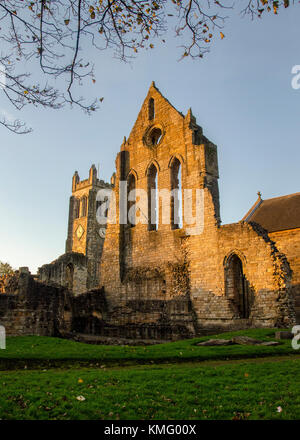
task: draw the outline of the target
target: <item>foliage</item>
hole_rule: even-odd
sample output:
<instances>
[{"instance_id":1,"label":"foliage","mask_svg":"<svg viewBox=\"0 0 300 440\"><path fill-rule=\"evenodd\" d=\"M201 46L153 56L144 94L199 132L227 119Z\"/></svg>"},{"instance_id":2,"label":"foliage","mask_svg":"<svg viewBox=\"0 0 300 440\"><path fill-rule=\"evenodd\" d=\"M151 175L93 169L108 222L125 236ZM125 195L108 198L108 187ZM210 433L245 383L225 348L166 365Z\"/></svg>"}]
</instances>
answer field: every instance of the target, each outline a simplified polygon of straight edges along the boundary
<instances>
[{"instance_id":1,"label":"foliage","mask_svg":"<svg viewBox=\"0 0 300 440\"><path fill-rule=\"evenodd\" d=\"M14 272L13 268L11 267L9 263L5 263L0 261L0 276L7 275L12 275Z\"/></svg>"},{"instance_id":2,"label":"foliage","mask_svg":"<svg viewBox=\"0 0 300 440\"><path fill-rule=\"evenodd\" d=\"M14 272L12 268L9 264L10 263L5 263L0 261L0 293L4 293L7 285L14 274Z\"/></svg>"},{"instance_id":3,"label":"foliage","mask_svg":"<svg viewBox=\"0 0 300 440\"><path fill-rule=\"evenodd\" d=\"M145 281L145 280L156 279L162 280L164 277L164 271L159 267L150 267L152 266L142 267L141 266L134 268L130 268L126 271L125 280L130 282L134 282L137 283Z\"/></svg>"},{"instance_id":4,"label":"foliage","mask_svg":"<svg viewBox=\"0 0 300 440\"><path fill-rule=\"evenodd\" d=\"M89 78L92 82L96 82L91 61L84 58L84 50L91 47L101 50L112 49L121 60L129 60L142 49L154 49L154 41L165 41L167 28L175 26L175 35L182 38L182 57L202 58L207 51L214 37L225 38L222 31L227 15L235 8L230 0L156 0L0 0L0 39L1 43L0 66L0 91L16 109L20 110L26 105L58 109L66 103L75 104L88 113L95 111L99 104L99 100L87 103L73 91L74 85L82 84L83 80ZM273 11L276 15L280 7L289 7L289 0L280 1L262 0L244 0L239 2L242 14L260 17L266 12ZM0 122L3 126L16 133L26 133L31 130L19 120L12 121L3 117ZM42 71L44 83L35 82L32 76L35 70ZM23 68L30 65L29 72L25 73ZM56 82L61 77L65 82Z\"/></svg>"}]
</instances>

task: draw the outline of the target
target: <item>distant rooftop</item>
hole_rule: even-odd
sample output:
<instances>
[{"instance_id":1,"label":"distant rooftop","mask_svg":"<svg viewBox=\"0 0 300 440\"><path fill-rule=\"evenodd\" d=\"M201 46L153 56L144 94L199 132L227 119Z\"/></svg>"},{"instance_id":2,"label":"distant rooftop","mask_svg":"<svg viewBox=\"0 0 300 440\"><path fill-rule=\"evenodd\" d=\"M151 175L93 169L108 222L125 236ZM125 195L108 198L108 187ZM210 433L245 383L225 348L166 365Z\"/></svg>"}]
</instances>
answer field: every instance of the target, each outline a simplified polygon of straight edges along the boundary
<instances>
[{"instance_id":1,"label":"distant rooftop","mask_svg":"<svg viewBox=\"0 0 300 440\"><path fill-rule=\"evenodd\" d=\"M258 199L242 220L249 222L256 222L269 232L273 232L291 229L300 228L300 192L284 196L263 200L260 195Z\"/></svg>"}]
</instances>

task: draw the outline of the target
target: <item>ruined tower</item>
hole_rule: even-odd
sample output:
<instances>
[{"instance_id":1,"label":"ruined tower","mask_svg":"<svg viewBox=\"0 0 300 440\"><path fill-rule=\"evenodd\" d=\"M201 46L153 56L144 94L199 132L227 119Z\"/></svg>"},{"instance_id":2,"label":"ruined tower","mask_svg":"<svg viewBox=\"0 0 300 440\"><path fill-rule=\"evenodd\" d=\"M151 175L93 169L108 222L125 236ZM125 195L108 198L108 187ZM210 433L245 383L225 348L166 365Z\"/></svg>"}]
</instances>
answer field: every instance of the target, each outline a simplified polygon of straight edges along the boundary
<instances>
[{"instance_id":1,"label":"ruined tower","mask_svg":"<svg viewBox=\"0 0 300 440\"><path fill-rule=\"evenodd\" d=\"M99 267L103 246L105 234L105 228L98 224L96 216L96 212L98 207L97 196L98 191L104 188L110 189L111 185L97 178L97 171L95 165L91 165L88 179L80 180L77 170L74 174L72 181L72 193L69 204L69 210L68 233L66 243L66 252L51 263L42 266L38 272L40 280L45 283L58 285L66 287L76 295L82 293L99 286Z\"/></svg>"},{"instance_id":2,"label":"ruined tower","mask_svg":"<svg viewBox=\"0 0 300 440\"><path fill-rule=\"evenodd\" d=\"M98 286L98 276L99 266L105 235L105 229L98 224L96 217L96 213L98 206L96 198L99 190L105 188L110 188L110 185L97 178L97 171L95 165L92 165L89 171L89 178L81 181L77 171L75 171L72 181L72 194L70 198L69 207L68 235L66 242L66 253L79 253L86 256L88 265L87 270L88 274L87 281L87 290Z\"/></svg>"}]
</instances>

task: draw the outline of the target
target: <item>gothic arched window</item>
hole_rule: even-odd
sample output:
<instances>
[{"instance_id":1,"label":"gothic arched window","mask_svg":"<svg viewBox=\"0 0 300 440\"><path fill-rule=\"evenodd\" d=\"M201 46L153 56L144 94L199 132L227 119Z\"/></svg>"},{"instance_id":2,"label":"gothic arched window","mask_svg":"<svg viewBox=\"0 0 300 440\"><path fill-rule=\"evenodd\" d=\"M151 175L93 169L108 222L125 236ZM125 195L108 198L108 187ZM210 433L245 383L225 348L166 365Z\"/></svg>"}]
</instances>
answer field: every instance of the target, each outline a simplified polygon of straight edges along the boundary
<instances>
[{"instance_id":1,"label":"gothic arched window","mask_svg":"<svg viewBox=\"0 0 300 440\"><path fill-rule=\"evenodd\" d=\"M87 214L87 198L85 195L81 200L81 217L85 217Z\"/></svg>"},{"instance_id":2,"label":"gothic arched window","mask_svg":"<svg viewBox=\"0 0 300 440\"><path fill-rule=\"evenodd\" d=\"M156 166L153 164L148 168L147 175L147 179L148 201L148 230L158 230L158 218L159 214L158 201L158 175Z\"/></svg>"},{"instance_id":3,"label":"gothic arched window","mask_svg":"<svg viewBox=\"0 0 300 440\"><path fill-rule=\"evenodd\" d=\"M136 223L135 214L136 216L135 207L135 195L136 183L136 179L133 173L130 173L127 180L127 213L129 225L130 227L134 227ZM132 200L128 200L129 196L130 193L130 199Z\"/></svg>"},{"instance_id":4,"label":"gothic arched window","mask_svg":"<svg viewBox=\"0 0 300 440\"><path fill-rule=\"evenodd\" d=\"M77 218L79 217L80 209L80 200L76 198L74 204L74 217Z\"/></svg>"},{"instance_id":5,"label":"gothic arched window","mask_svg":"<svg viewBox=\"0 0 300 440\"><path fill-rule=\"evenodd\" d=\"M150 98L148 104L148 114L149 120L153 120L155 117L155 103L153 98Z\"/></svg>"},{"instance_id":6,"label":"gothic arched window","mask_svg":"<svg viewBox=\"0 0 300 440\"><path fill-rule=\"evenodd\" d=\"M175 157L171 165L171 188L172 192L171 199L171 223L172 229L177 229L182 227L182 194L181 171L181 162Z\"/></svg>"}]
</instances>

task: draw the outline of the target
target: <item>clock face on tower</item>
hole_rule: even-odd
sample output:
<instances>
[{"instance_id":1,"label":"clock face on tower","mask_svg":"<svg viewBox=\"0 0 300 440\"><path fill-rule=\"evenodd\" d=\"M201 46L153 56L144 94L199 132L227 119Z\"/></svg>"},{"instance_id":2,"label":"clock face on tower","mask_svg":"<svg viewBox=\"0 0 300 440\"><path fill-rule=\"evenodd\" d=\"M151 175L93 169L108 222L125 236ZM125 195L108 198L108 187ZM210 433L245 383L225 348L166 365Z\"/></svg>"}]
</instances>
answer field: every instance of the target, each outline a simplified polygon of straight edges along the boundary
<instances>
[{"instance_id":1,"label":"clock face on tower","mask_svg":"<svg viewBox=\"0 0 300 440\"><path fill-rule=\"evenodd\" d=\"M82 226L80 224L76 230L76 235L78 239L81 239L82 235L83 237L84 231L84 230Z\"/></svg>"},{"instance_id":2,"label":"clock face on tower","mask_svg":"<svg viewBox=\"0 0 300 440\"><path fill-rule=\"evenodd\" d=\"M98 232L100 237L103 238L105 238L106 230L105 228L100 228Z\"/></svg>"}]
</instances>

